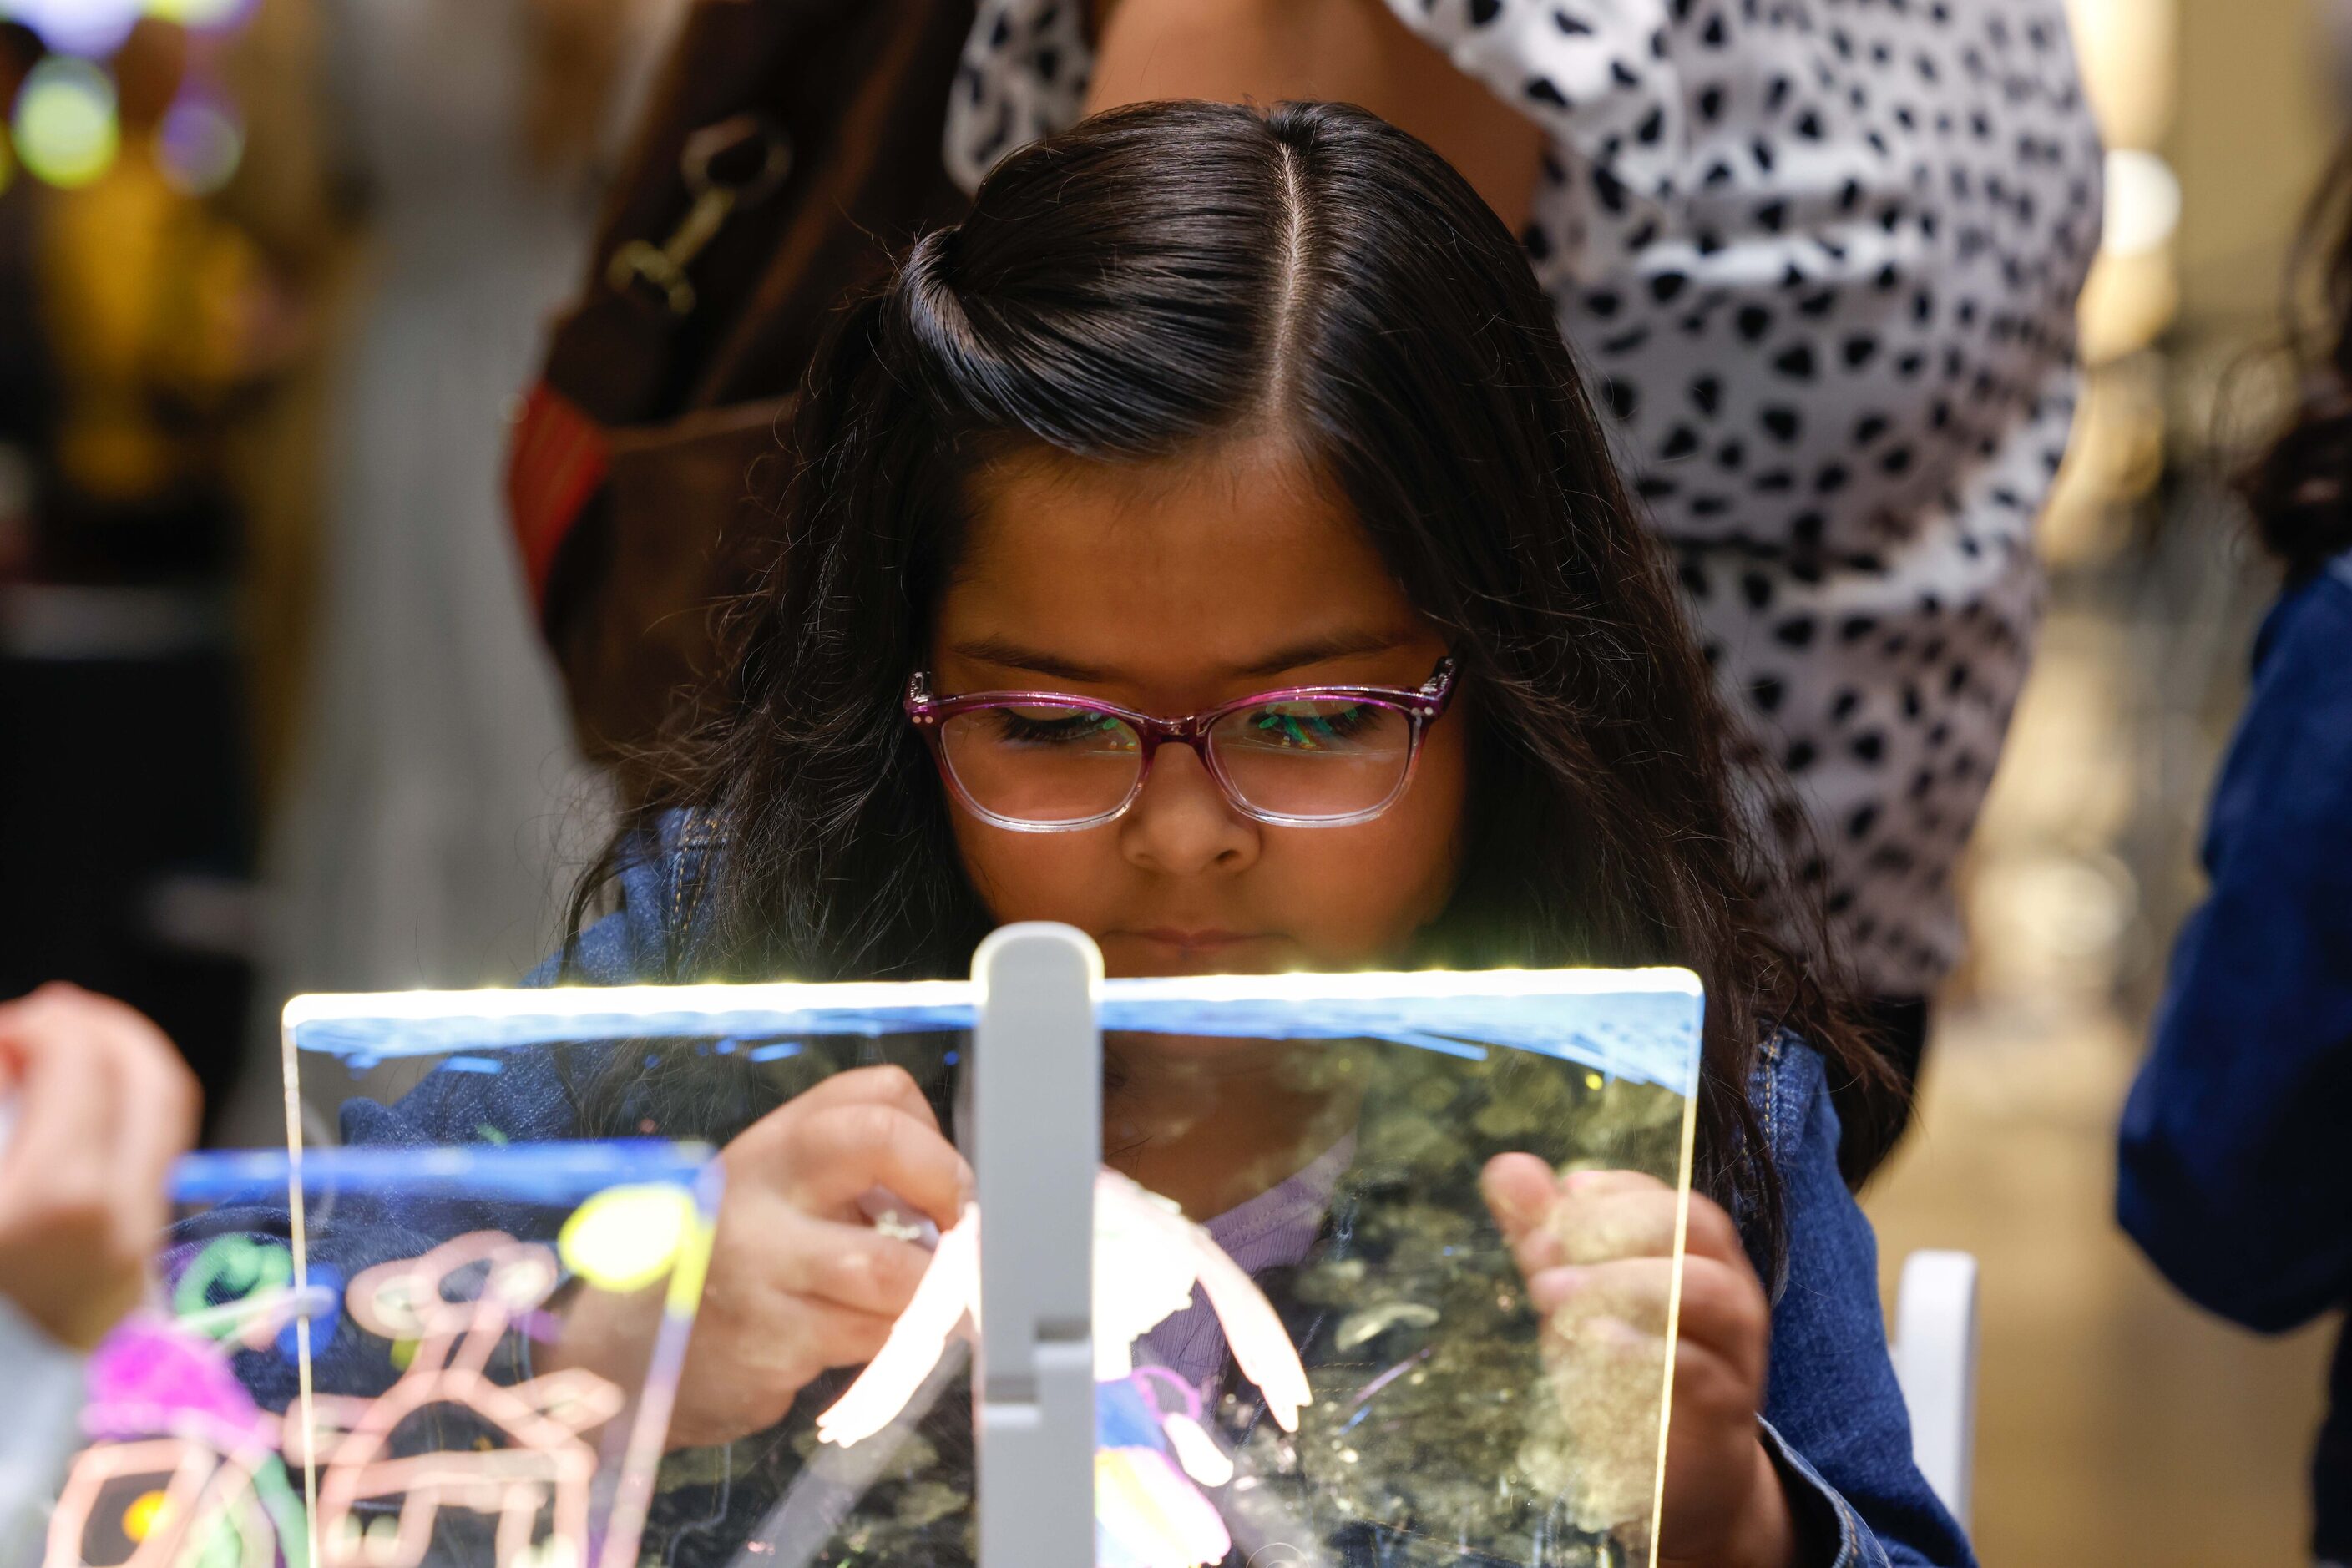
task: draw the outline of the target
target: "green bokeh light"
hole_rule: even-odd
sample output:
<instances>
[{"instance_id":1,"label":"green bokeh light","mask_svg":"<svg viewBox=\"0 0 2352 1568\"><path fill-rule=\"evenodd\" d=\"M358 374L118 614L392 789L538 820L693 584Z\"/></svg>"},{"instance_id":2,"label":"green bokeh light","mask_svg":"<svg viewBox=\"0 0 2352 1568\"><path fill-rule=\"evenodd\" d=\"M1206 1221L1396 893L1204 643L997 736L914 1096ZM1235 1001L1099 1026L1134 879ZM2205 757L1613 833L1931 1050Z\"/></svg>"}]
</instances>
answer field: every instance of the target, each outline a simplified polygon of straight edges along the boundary
<instances>
[{"instance_id":1,"label":"green bokeh light","mask_svg":"<svg viewBox=\"0 0 2352 1568\"><path fill-rule=\"evenodd\" d=\"M26 171L51 185L69 188L88 184L105 174L118 154L120 135L115 89L104 70L88 61L52 55L33 68L17 97L13 122L16 156Z\"/></svg>"}]
</instances>

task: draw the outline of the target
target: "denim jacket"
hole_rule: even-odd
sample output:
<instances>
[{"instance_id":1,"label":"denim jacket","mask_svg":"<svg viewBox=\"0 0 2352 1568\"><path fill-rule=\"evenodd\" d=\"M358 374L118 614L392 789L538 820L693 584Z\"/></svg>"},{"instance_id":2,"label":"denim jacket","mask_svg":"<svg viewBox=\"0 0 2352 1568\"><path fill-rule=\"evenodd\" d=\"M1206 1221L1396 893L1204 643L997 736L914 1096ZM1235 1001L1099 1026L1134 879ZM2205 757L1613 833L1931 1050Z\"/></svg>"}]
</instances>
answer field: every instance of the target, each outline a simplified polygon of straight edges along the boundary
<instances>
[{"instance_id":1,"label":"denim jacket","mask_svg":"<svg viewBox=\"0 0 2352 1568\"><path fill-rule=\"evenodd\" d=\"M2211 797L2202 851L2210 893L2181 928L2147 1052L2121 1118L2116 1209L2123 1226L2174 1285L2202 1306L2256 1330L2282 1331L2352 1300L2352 1195L2342 1149L2352 1117L2352 552L2282 595L2256 637L2252 689ZM2326 1418L2314 1456L2315 1554L2325 1561L2352 1560L2352 1337L2339 1338Z\"/></svg>"},{"instance_id":2,"label":"denim jacket","mask_svg":"<svg viewBox=\"0 0 2352 1568\"><path fill-rule=\"evenodd\" d=\"M1885 1563L1959 1565L1974 1562L1962 1531L1935 1497L1913 1462L1907 1414L1888 1354L1878 1299L1874 1237L1836 1169L1839 1130L1820 1056L1801 1041L1785 1036L1767 1047L1751 1085L1784 1186L1789 1238L1787 1263L1775 1284L1769 1383L1760 1434L1779 1468L1801 1531L1821 1547L1811 1561L1828 1568ZM469 1141L486 1113L513 1140L567 1136L565 1097L552 1080L536 1087L529 1070L492 1079L459 1075L444 1094L419 1093L391 1108L356 1102L345 1114L344 1134L352 1142L415 1144ZM599 985L658 980L680 972L674 934L692 922L680 920L696 847L675 845L623 870L621 908L583 934L572 975ZM1384 1552L1346 1552L1349 1562L1381 1563ZM555 983L552 961L532 976L534 984ZM495 1109L476 1100L488 1093L504 1101Z\"/></svg>"}]
</instances>

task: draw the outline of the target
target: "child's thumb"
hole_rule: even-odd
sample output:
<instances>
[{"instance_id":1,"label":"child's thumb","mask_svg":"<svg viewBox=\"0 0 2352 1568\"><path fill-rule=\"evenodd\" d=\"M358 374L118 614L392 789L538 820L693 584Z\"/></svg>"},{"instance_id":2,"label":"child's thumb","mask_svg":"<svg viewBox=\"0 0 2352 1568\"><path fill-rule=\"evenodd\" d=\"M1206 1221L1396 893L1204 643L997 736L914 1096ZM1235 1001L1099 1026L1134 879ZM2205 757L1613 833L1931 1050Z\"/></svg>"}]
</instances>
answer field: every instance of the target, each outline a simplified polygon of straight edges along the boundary
<instances>
[{"instance_id":1,"label":"child's thumb","mask_svg":"<svg viewBox=\"0 0 2352 1568\"><path fill-rule=\"evenodd\" d=\"M1507 1239L1514 1241L1542 1221L1558 1195L1557 1183L1549 1165L1533 1154L1517 1152L1498 1155L1489 1161L1481 1174L1481 1192Z\"/></svg>"}]
</instances>

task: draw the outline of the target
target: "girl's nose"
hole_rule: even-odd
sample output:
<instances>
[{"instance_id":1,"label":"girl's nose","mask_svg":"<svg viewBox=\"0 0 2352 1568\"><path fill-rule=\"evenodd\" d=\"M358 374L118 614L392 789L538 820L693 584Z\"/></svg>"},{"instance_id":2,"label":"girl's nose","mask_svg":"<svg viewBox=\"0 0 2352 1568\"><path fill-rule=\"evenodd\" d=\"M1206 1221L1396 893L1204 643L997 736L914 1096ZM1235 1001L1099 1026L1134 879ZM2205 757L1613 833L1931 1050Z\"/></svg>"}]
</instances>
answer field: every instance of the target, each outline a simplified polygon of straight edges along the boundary
<instances>
[{"instance_id":1,"label":"girl's nose","mask_svg":"<svg viewBox=\"0 0 2352 1568\"><path fill-rule=\"evenodd\" d=\"M1260 825L1234 810L1201 757L1189 747L1170 744L1158 751L1142 792L1120 822L1122 853L1138 867L1168 874L1240 871L1255 862L1262 844Z\"/></svg>"}]
</instances>

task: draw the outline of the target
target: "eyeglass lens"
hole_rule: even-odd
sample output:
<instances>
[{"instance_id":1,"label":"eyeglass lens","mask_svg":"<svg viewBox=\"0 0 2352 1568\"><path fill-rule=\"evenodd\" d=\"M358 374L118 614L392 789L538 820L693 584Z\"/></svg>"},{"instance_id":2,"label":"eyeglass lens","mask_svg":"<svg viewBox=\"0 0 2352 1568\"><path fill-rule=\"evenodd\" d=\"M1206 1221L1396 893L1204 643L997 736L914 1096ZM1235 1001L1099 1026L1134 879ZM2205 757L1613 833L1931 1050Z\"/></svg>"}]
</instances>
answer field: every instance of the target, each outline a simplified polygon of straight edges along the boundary
<instances>
[{"instance_id":1,"label":"eyeglass lens","mask_svg":"<svg viewBox=\"0 0 2352 1568\"><path fill-rule=\"evenodd\" d=\"M1406 710L1385 703L1346 698L1302 698L1276 700L1225 714L1209 730L1209 747L1233 792L1250 808L1268 815L1306 819L1347 817L1382 807L1402 785L1412 752L1413 724ZM940 728L944 754L959 785L982 811L1008 820L1044 825L1086 821L1116 811L1134 791L1143 763L1142 739L1128 721L1085 708L1024 703L968 710L950 717Z\"/></svg>"}]
</instances>

